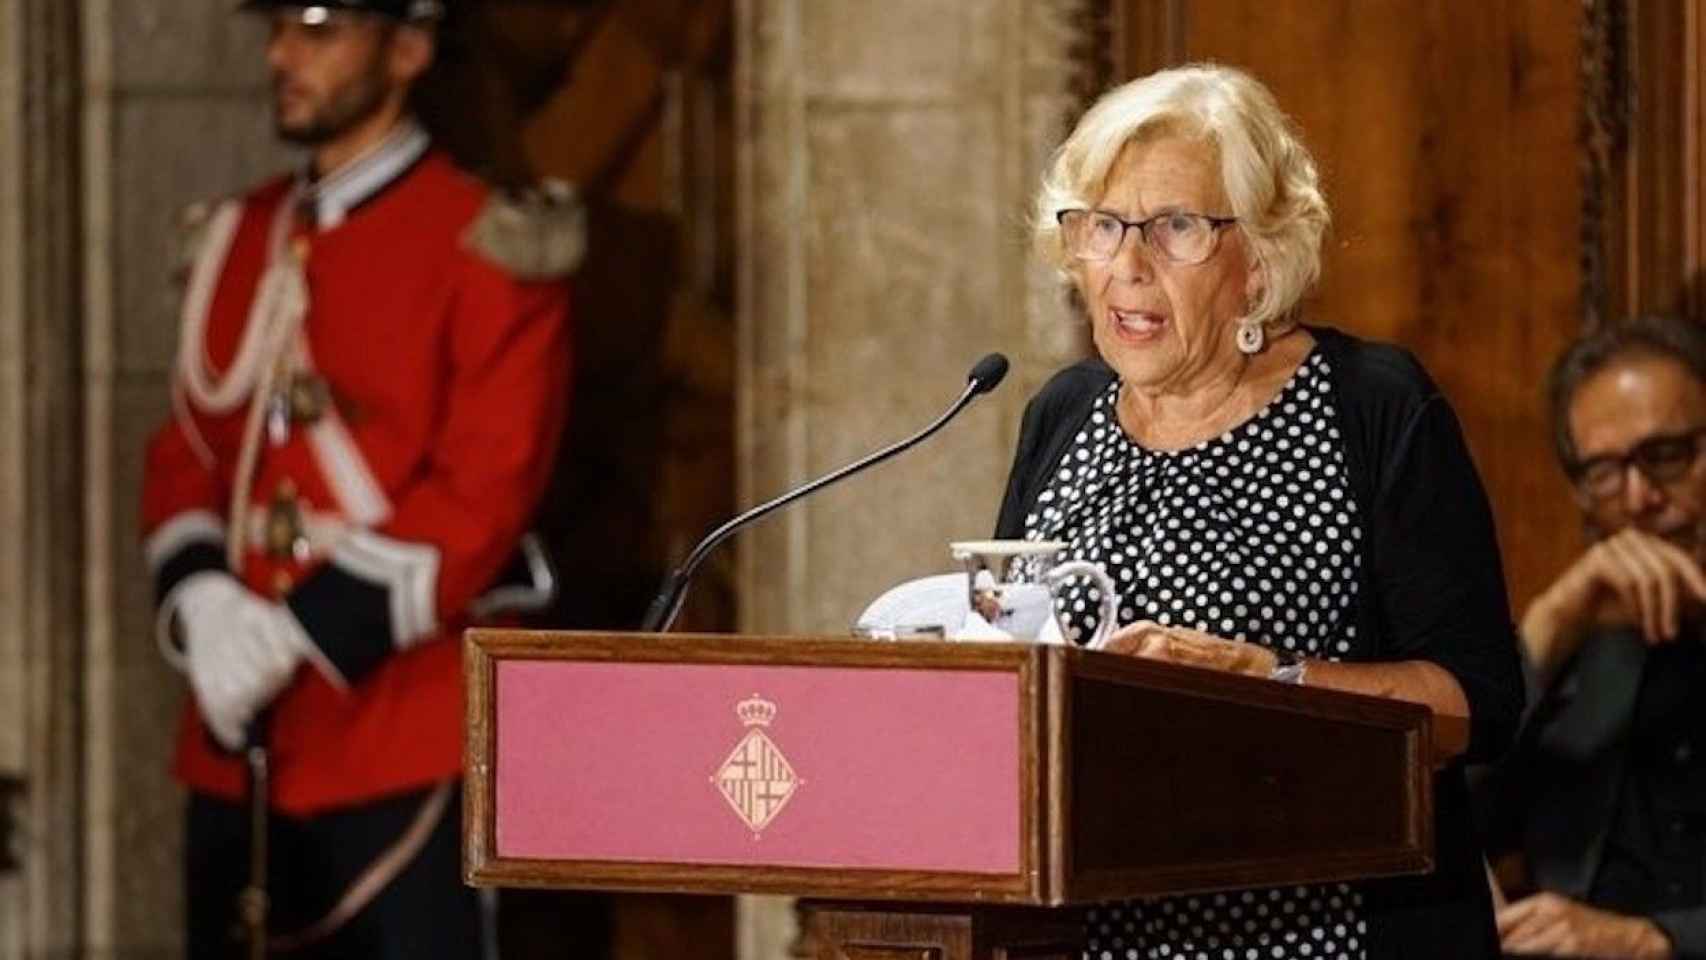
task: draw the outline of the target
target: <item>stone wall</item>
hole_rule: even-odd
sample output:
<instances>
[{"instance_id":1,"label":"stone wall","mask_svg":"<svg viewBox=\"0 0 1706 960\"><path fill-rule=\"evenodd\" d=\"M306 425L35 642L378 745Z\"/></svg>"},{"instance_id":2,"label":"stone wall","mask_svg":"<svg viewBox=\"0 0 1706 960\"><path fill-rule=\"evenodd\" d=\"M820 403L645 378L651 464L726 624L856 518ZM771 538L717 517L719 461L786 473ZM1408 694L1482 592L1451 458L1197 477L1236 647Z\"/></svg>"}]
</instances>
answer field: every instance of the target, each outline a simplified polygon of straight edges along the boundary
<instances>
[{"instance_id":1,"label":"stone wall","mask_svg":"<svg viewBox=\"0 0 1706 960\"><path fill-rule=\"evenodd\" d=\"M748 505L842 464L925 425L957 395L973 362L992 349L1007 353L1014 367L1006 383L923 448L793 507L741 536L739 586L742 629L760 633L844 634L866 601L898 581L951 568L946 542L990 535L1024 402L1045 377L1083 349L1081 326L1066 312L1055 280L1028 257L1028 205L1045 161L1101 69L1099 3L1068 0L742 0L739 25L739 490ZM741 954L751 959L781 956L793 935L787 904L756 899L743 902L739 916Z\"/></svg>"},{"instance_id":2,"label":"stone wall","mask_svg":"<svg viewBox=\"0 0 1706 960\"><path fill-rule=\"evenodd\" d=\"M87 938L96 956L172 956L180 936L180 794L165 769L184 687L161 661L152 638L151 592L136 534L142 460L148 435L168 414L167 373L177 337L176 226L185 205L232 192L294 161L273 140L261 47L265 26L234 13L231 0L83 0L84 78L85 403L87 414L87 599L86 792Z\"/></svg>"},{"instance_id":3,"label":"stone wall","mask_svg":"<svg viewBox=\"0 0 1706 960\"><path fill-rule=\"evenodd\" d=\"M1081 349L1081 330L1063 306L1056 283L1027 253L1027 209L1043 163L1078 106L1084 64L1079 39L1092 23L1090 4L1076 0L746 0L741 28L741 150L740 431L742 500L749 503L845 462L926 422L956 396L971 365L987 351L1002 350L1014 361L1009 381L925 448L789 511L746 535L742 548L742 625L751 631L845 631L865 600L890 583L949 567L945 541L990 533L1024 400L1058 365Z\"/></svg>"},{"instance_id":4,"label":"stone wall","mask_svg":"<svg viewBox=\"0 0 1706 960\"><path fill-rule=\"evenodd\" d=\"M75 163L80 118L73 80L79 41L74 7L51 0L0 0L0 532L0 775L10 787L0 790L11 828L0 839L18 865L0 874L0 959L53 955L75 941L80 917L79 879L81 867L78 691L81 686L81 545L84 526L78 503L81 478L79 285L76 265L79 228Z\"/></svg>"}]
</instances>

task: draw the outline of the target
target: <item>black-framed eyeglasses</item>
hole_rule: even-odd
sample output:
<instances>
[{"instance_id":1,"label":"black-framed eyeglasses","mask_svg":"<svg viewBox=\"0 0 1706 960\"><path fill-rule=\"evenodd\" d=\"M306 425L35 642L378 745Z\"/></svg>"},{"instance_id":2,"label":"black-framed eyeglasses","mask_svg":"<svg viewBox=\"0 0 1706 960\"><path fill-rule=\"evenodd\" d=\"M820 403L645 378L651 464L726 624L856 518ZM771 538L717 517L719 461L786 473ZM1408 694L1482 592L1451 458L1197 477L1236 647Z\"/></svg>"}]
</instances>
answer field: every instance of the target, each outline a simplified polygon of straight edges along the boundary
<instances>
[{"instance_id":1,"label":"black-framed eyeglasses","mask_svg":"<svg viewBox=\"0 0 1706 960\"><path fill-rule=\"evenodd\" d=\"M1571 475L1579 490L1588 497L1598 500L1609 500L1623 493L1630 465L1638 468L1651 484L1663 486L1673 484L1685 477L1699 455L1702 438L1706 436L1706 425L1679 433L1654 435L1643 440L1625 453L1596 456L1576 463Z\"/></svg>"},{"instance_id":2,"label":"black-framed eyeglasses","mask_svg":"<svg viewBox=\"0 0 1706 960\"><path fill-rule=\"evenodd\" d=\"M1222 229L1239 221L1237 217L1217 217L1187 211L1169 211L1138 221L1128 221L1104 210L1067 209L1058 212L1057 217L1066 249L1075 258L1087 261L1104 261L1112 258L1123 244L1127 231L1135 228L1144 242L1174 263L1193 265L1202 263L1214 255Z\"/></svg>"}]
</instances>

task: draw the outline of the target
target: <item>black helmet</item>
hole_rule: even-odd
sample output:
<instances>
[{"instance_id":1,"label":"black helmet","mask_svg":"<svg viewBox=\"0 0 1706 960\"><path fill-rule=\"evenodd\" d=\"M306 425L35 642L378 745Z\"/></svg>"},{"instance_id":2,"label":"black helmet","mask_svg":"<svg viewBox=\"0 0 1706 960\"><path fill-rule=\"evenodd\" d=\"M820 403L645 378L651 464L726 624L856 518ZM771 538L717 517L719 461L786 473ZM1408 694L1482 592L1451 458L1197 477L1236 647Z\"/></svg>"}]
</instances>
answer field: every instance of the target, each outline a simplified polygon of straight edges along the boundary
<instances>
[{"instance_id":1,"label":"black helmet","mask_svg":"<svg viewBox=\"0 0 1706 960\"><path fill-rule=\"evenodd\" d=\"M446 0L243 0L239 10L247 12L263 12L284 9L295 9L303 11L305 15L317 10L323 12L343 11L375 13L408 22L431 22L443 19L446 12Z\"/></svg>"}]
</instances>

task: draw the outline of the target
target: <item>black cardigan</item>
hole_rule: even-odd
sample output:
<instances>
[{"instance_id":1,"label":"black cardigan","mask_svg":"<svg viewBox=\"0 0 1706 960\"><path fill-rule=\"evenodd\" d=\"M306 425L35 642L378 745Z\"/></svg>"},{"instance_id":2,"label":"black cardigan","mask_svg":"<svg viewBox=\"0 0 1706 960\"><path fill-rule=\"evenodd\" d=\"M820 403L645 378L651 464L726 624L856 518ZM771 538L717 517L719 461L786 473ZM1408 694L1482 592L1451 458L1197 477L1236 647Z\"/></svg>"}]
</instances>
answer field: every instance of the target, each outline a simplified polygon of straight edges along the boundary
<instances>
[{"instance_id":1,"label":"black cardigan","mask_svg":"<svg viewBox=\"0 0 1706 960\"><path fill-rule=\"evenodd\" d=\"M1400 348L1363 341L1328 328L1309 327L1328 363L1349 478L1364 532L1356 621L1361 645L1353 658L1376 661L1428 660L1449 671L1462 686L1471 711L1468 753L1436 775L1436 870L1427 876L1363 883L1371 956L1375 960L1404 957L1498 957L1490 899L1469 813L1462 764L1492 760L1509 749L1522 711L1525 691L1490 507L1451 407L1413 356ZM1006 538L1022 537L1027 514L1114 372L1100 360L1088 360L1061 371L1033 398L1026 410L995 535Z\"/></svg>"}]
</instances>

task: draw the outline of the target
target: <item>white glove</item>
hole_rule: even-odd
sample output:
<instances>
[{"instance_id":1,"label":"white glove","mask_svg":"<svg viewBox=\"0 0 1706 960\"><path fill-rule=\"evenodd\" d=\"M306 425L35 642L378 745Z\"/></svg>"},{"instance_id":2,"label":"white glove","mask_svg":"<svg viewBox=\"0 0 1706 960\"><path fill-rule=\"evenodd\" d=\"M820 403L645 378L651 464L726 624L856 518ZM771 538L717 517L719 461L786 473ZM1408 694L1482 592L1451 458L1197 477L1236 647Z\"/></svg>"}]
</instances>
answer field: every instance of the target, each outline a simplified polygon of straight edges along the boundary
<instances>
[{"instance_id":1,"label":"white glove","mask_svg":"<svg viewBox=\"0 0 1706 960\"><path fill-rule=\"evenodd\" d=\"M173 590L162 609L176 614L183 642L182 662L204 721L221 744L234 751L243 745L246 725L291 681L297 667L312 649L312 642L287 608L260 598L227 573L203 572L191 576Z\"/></svg>"}]
</instances>

